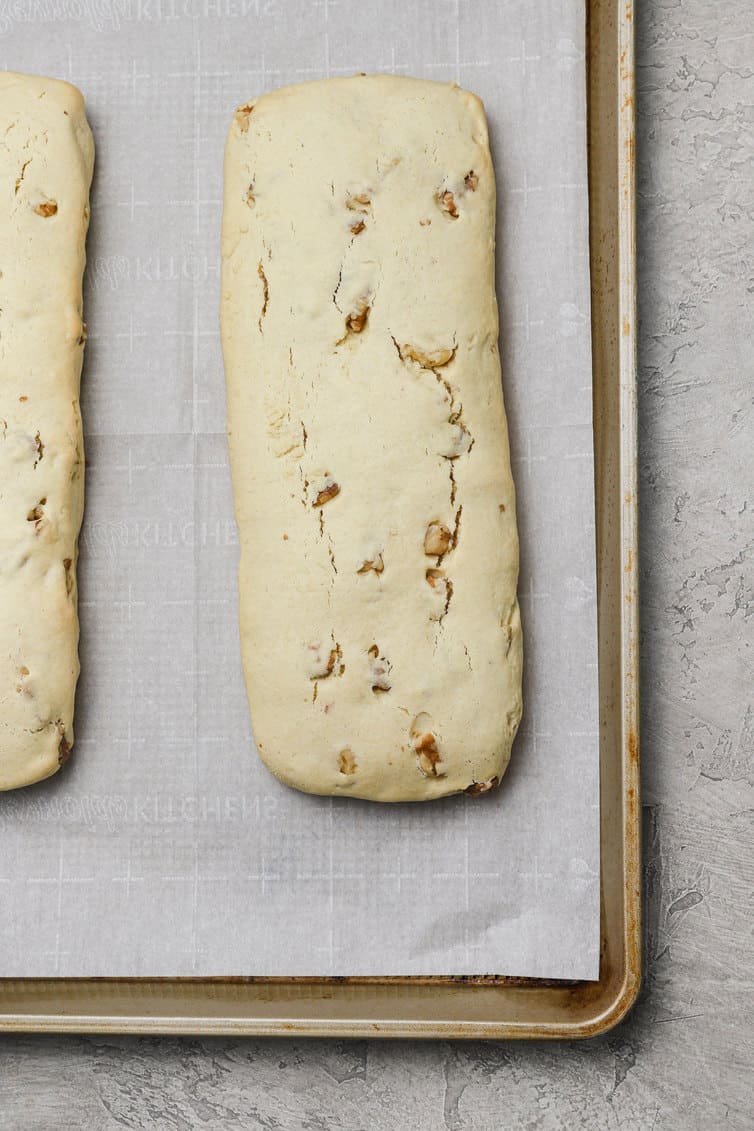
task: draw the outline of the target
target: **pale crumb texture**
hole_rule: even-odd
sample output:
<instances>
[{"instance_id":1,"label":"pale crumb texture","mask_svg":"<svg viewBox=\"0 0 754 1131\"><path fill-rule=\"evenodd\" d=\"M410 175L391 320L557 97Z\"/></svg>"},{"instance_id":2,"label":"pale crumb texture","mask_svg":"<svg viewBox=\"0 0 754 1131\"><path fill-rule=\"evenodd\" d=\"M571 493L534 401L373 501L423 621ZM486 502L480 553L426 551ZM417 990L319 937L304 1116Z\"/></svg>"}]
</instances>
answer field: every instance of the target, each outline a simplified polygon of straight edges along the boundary
<instances>
[{"instance_id":1,"label":"pale crumb texture","mask_svg":"<svg viewBox=\"0 0 754 1131\"><path fill-rule=\"evenodd\" d=\"M495 786L505 770L521 713L521 628L517 601L518 543L498 350L498 317L494 284L494 178L482 103L457 86L381 75L329 80L283 88L237 110L226 146L223 233L222 335L228 388L228 427L241 556L239 584L243 660L256 744L265 763L282 781L303 791L393 801L430 799L466 790L477 796Z\"/></svg>"},{"instance_id":2,"label":"pale crumb texture","mask_svg":"<svg viewBox=\"0 0 754 1131\"><path fill-rule=\"evenodd\" d=\"M74 692L79 669L76 579L77 540L82 517L84 482L82 434L78 396L85 332L82 316L82 282L94 149L80 92L65 82L10 73L0 73L0 451L0 789L14 789L52 775L69 755L73 740Z\"/></svg>"}]
</instances>

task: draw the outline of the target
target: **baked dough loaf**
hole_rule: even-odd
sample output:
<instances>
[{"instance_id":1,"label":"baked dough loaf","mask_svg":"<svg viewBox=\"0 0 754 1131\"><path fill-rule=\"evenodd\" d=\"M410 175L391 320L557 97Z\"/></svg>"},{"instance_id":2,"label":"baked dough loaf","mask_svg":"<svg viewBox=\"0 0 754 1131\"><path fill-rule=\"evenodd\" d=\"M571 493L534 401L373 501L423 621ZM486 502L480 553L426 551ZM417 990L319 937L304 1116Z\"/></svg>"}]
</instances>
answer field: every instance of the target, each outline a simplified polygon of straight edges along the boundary
<instances>
[{"instance_id":1,"label":"baked dough loaf","mask_svg":"<svg viewBox=\"0 0 754 1131\"><path fill-rule=\"evenodd\" d=\"M82 320L82 280L94 149L80 92L64 81L0 72L0 542L0 788L6 790L36 782L54 773L71 751L75 684L78 677L76 583L77 540L82 517L84 481L79 386L85 330Z\"/></svg>"},{"instance_id":2,"label":"baked dough loaf","mask_svg":"<svg viewBox=\"0 0 754 1131\"><path fill-rule=\"evenodd\" d=\"M494 272L495 187L484 112L480 99L454 85L387 76L357 77L308 83L277 90L237 109L226 146L221 324L228 394L228 432L241 555L239 581L242 654L254 733L261 757L279 779L303 791L390 801L430 799L461 791L484 793L502 778L521 714L521 631L517 599L518 545L499 357Z\"/></svg>"}]
</instances>

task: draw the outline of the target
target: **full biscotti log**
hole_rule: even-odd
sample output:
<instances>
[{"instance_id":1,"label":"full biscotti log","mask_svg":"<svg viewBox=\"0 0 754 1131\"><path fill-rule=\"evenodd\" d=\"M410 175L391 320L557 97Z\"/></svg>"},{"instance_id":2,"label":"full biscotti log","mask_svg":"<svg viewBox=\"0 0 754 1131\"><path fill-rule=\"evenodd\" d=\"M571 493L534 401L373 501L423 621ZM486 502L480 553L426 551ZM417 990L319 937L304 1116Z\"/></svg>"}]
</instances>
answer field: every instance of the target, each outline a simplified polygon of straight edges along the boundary
<instances>
[{"instance_id":1,"label":"full biscotti log","mask_svg":"<svg viewBox=\"0 0 754 1131\"><path fill-rule=\"evenodd\" d=\"M0 788L6 790L36 782L54 773L67 757L73 742L74 693L79 670L76 577L77 542L83 510L84 478L79 386L85 330L82 320L82 282L94 149L80 92L65 82L4 72L0 76L0 436Z\"/></svg>"},{"instance_id":2,"label":"full biscotti log","mask_svg":"<svg viewBox=\"0 0 754 1131\"><path fill-rule=\"evenodd\" d=\"M253 728L260 755L278 778L303 791L393 801L429 799L461 791L484 792L504 774L521 713L521 630L517 599L518 543L501 379L494 273L495 186L483 106L475 96L453 85L386 76L328 80L281 89L237 109L226 145L221 324L228 394L228 432L241 555L239 579L242 653Z\"/></svg>"}]
</instances>

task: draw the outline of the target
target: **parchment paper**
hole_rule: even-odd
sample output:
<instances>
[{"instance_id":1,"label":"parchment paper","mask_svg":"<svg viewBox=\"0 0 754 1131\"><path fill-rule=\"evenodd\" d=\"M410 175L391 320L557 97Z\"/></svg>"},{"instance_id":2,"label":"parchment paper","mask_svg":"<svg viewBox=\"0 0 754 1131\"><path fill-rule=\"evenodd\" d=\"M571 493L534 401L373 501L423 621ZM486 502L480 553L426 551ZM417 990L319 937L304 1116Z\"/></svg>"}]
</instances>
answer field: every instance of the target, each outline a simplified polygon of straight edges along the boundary
<instances>
[{"instance_id":1,"label":"parchment paper","mask_svg":"<svg viewBox=\"0 0 754 1131\"><path fill-rule=\"evenodd\" d=\"M599 864L595 588L585 141L584 12L581 0L468 0L349 4L341 0L73 0L0 6L0 56L5 67L66 77L83 89L98 148L85 308L89 328L83 396L89 470L80 572L83 669L77 703L75 753L69 767L48 783L0 799L0 973L11 976L128 975L504 974L575 978L598 976ZM456 80L484 97L490 121L499 189L498 274L505 390L511 426L522 541L521 592L526 660L524 721L504 787L488 797L392 807L298 795L275 782L254 755L240 666L235 575L237 550L224 432L224 388L218 324L222 150L235 105L278 84L364 70Z\"/></svg>"}]
</instances>

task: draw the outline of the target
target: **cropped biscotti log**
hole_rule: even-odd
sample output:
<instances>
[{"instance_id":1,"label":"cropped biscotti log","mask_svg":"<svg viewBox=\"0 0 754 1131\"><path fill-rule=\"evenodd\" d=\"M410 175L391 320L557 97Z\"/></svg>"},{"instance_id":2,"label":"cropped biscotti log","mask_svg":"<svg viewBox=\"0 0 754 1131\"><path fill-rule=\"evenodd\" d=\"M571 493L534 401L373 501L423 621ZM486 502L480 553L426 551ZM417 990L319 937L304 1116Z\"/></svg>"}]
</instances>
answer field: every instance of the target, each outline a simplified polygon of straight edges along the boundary
<instances>
[{"instance_id":1,"label":"cropped biscotti log","mask_svg":"<svg viewBox=\"0 0 754 1131\"><path fill-rule=\"evenodd\" d=\"M94 149L80 92L67 83L45 78L0 72L0 432L0 789L13 789L52 775L67 757L73 742L74 691L79 670L76 577L77 542L83 511L84 477L79 387L85 331L82 319L82 282Z\"/></svg>"},{"instance_id":2,"label":"cropped biscotti log","mask_svg":"<svg viewBox=\"0 0 754 1131\"><path fill-rule=\"evenodd\" d=\"M461 791L487 792L504 774L521 713L521 631L517 599L518 543L501 379L494 273L495 187L484 110L478 98L456 86L385 75L321 81L280 89L236 110L226 147L221 321L228 394L228 431L241 554L239 582L243 661L254 733L261 757L278 778L303 791L392 801L430 799Z\"/></svg>"}]
</instances>

